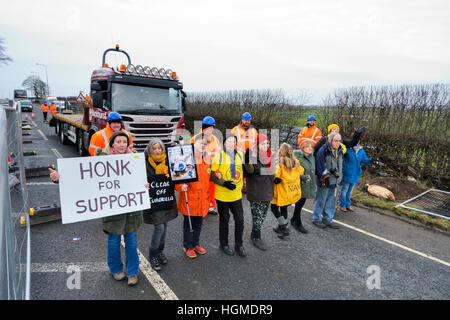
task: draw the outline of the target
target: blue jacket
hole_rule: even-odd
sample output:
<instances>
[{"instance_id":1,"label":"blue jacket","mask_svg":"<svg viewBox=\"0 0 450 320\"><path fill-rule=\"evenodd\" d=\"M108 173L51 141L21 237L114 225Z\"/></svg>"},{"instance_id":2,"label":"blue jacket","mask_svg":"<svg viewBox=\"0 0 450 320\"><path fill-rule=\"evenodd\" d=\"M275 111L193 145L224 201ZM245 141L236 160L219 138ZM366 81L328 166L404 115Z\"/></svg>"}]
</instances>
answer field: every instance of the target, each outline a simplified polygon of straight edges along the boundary
<instances>
[{"instance_id":1,"label":"blue jacket","mask_svg":"<svg viewBox=\"0 0 450 320\"><path fill-rule=\"evenodd\" d=\"M372 159L368 158L363 148L360 149L357 154L352 147L347 150L348 157L344 157L343 174L343 182L354 184L359 183L359 178L362 173L361 163L366 164L370 164L371 160Z\"/></svg>"}]
</instances>

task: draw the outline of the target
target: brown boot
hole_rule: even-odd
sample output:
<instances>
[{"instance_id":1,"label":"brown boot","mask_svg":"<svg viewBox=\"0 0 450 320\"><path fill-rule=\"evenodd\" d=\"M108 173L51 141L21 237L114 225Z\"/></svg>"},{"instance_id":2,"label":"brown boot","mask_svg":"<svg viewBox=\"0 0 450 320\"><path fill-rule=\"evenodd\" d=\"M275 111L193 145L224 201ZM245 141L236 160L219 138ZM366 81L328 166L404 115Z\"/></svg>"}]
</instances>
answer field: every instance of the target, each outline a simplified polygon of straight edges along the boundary
<instances>
[{"instance_id":1,"label":"brown boot","mask_svg":"<svg viewBox=\"0 0 450 320\"><path fill-rule=\"evenodd\" d=\"M129 286L133 286L137 284L138 282L138 275L133 275L135 276L128 277L128 284Z\"/></svg>"},{"instance_id":2,"label":"brown boot","mask_svg":"<svg viewBox=\"0 0 450 320\"><path fill-rule=\"evenodd\" d=\"M121 281L125 279L126 277L125 273L123 271L115 274L112 274L113 278L117 281Z\"/></svg>"}]
</instances>

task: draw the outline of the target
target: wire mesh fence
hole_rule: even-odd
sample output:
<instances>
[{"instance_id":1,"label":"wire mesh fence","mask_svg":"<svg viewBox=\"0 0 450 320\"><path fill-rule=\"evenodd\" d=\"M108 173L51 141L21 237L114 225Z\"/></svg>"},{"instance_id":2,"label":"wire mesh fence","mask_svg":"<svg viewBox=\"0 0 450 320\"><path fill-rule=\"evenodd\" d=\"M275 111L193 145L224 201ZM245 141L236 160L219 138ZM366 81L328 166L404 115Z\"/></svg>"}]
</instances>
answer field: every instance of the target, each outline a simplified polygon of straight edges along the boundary
<instances>
[{"instance_id":1,"label":"wire mesh fence","mask_svg":"<svg viewBox=\"0 0 450 320\"><path fill-rule=\"evenodd\" d=\"M0 107L0 152L5 156L0 164L0 196L2 210L0 218L0 299L17 300L28 300L30 296L30 228L28 212L28 193L26 184L25 170L22 143L22 116L20 108L17 104L12 107Z\"/></svg>"},{"instance_id":2,"label":"wire mesh fence","mask_svg":"<svg viewBox=\"0 0 450 320\"><path fill-rule=\"evenodd\" d=\"M430 189L423 193L400 204L399 206L409 209L439 217L444 218L450 220L450 192L434 189Z\"/></svg>"}]
</instances>

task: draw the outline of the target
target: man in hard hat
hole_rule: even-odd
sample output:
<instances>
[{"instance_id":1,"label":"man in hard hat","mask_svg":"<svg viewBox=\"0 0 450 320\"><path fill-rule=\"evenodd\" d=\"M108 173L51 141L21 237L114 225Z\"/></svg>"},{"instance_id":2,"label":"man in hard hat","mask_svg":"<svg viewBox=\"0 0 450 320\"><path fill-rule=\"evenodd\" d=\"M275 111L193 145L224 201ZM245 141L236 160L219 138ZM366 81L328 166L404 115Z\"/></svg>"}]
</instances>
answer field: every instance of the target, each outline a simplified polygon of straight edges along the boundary
<instances>
[{"instance_id":1,"label":"man in hard hat","mask_svg":"<svg viewBox=\"0 0 450 320\"><path fill-rule=\"evenodd\" d=\"M252 115L248 112L242 113L241 119L238 125L234 127L231 131L238 139L237 144L237 149L245 154L248 149L253 149L256 144L256 138L259 132L251 125Z\"/></svg>"},{"instance_id":2,"label":"man in hard hat","mask_svg":"<svg viewBox=\"0 0 450 320\"><path fill-rule=\"evenodd\" d=\"M54 102L53 101L50 107L50 112L53 117L57 112L57 108Z\"/></svg>"},{"instance_id":3,"label":"man in hard hat","mask_svg":"<svg viewBox=\"0 0 450 320\"><path fill-rule=\"evenodd\" d=\"M212 160L216 154L222 151L222 145L218 138L212 134L216 125L214 117L209 116L205 116L202 121L202 130L198 134L194 136L190 139L190 143L194 143L195 137L199 134L205 134L209 139L208 143L206 147L206 158L207 163L211 164ZM210 181L209 190L210 203L209 208L209 214L217 215L217 212L215 210L215 187L214 182Z\"/></svg>"},{"instance_id":4,"label":"man in hard hat","mask_svg":"<svg viewBox=\"0 0 450 320\"><path fill-rule=\"evenodd\" d=\"M258 131L251 125L252 115L248 112L242 113L241 119L238 125L234 127L231 131L237 138L237 144L236 148L244 154L245 154L248 149L252 150L255 147L258 134ZM244 178L242 192L246 192L247 188L246 183L246 178Z\"/></svg>"},{"instance_id":5,"label":"man in hard hat","mask_svg":"<svg viewBox=\"0 0 450 320\"><path fill-rule=\"evenodd\" d=\"M322 136L322 132L321 131L315 124L316 119L314 115L309 115L311 116L308 116L306 125L303 127L298 136L298 143L299 147L300 145L303 141L311 141L313 144L313 146L320 140Z\"/></svg>"},{"instance_id":6,"label":"man in hard hat","mask_svg":"<svg viewBox=\"0 0 450 320\"><path fill-rule=\"evenodd\" d=\"M122 118L119 113L115 112L109 112L107 119L108 123L106 127L102 130L98 131L92 136L90 141L89 152L91 156L94 156L94 153L97 148L101 148L103 149L109 144L109 140L111 136L114 132L120 131L120 130L127 134L129 138L129 144L130 152L133 148L133 143L131 134L126 131L123 127Z\"/></svg>"},{"instance_id":7,"label":"man in hard hat","mask_svg":"<svg viewBox=\"0 0 450 320\"><path fill-rule=\"evenodd\" d=\"M46 102L45 100L41 106L41 110L43 114L43 120L44 122L47 121L47 114L49 110L49 108L47 104L47 100Z\"/></svg>"}]
</instances>

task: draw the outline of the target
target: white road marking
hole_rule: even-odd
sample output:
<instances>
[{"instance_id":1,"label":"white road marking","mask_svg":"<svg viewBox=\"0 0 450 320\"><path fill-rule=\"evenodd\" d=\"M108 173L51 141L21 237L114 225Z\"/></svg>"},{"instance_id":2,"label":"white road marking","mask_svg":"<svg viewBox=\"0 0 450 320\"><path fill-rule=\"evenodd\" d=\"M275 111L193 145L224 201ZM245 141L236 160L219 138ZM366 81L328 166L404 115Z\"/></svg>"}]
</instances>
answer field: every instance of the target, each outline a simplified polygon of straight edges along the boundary
<instances>
[{"instance_id":1,"label":"white road marking","mask_svg":"<svg viewBox=\"0 0 450 320\"><path fill-rule=\"evenodd\" d=\"M31 272L38 273L42 273L59 272L66 273L70 266L76 266L80 268L80 271L93 272L108 272L109 270L108 266L106 262L74 262L70 263L31 263Z\"/></svg>"},{"instance_id":2,"label":"white road marking","mask_svg":"<svg viewBox=\"0 0 450 320\"><path fill-rule=\"evenodd\" d=\"M37 130L41 136L42 136L44 140L48 140L48 139L43 132L39 129L37 129Z\"/></svg>"},{"instance_id":3,"label":"white road marking","mask_svg":"<svg viewBox=\"0 0 450 320\"><path fill-rule=\"evenodd\" d=\"M27 186L40 185L54 185L58 186L58 184L51 182L27 182Z\"/></svg>"},{"instance_id":4,"label":"white road marking","mask_svg":"<svg viewBox=\"0 0 450 320\"><path fill-rule=\"evenodd\" d=\"M420 256L450 267L450 263L439 259L432 256L405 246L401 244L395 242L381 237L363 230L352 226L334 219L333 220L333 221L341 225L361 233L376 239L387 243L394 246L398 247L402 249ZM304 208L303 210L304 210L312 214L313 212L310 210Z\"/></svg>"},{"instance_id":5,"label":"white road marking","mask_svg":"<svg viewBox=\"0 0 450 320\"><path fill-rule=\"evenodd\" d=\"M165 282L155 270L153 270L149 262L142 253L138 249L138 254L140 262L139 267L141 271L162 299L163 300L180 300L176 295ZM124 248L125 246L123 236L121 243Z\"/></svg>"},{"instance_id":6,"label":"white road marking","mask_svg":"<svg viewBox=\"0 0 450 320\"><path fill-rule=\"evenodd\" d=\"M63 158L63 157L57 149L53 148L51 150L53 151L57 158Z\"/></svg>"}]
</instances>

